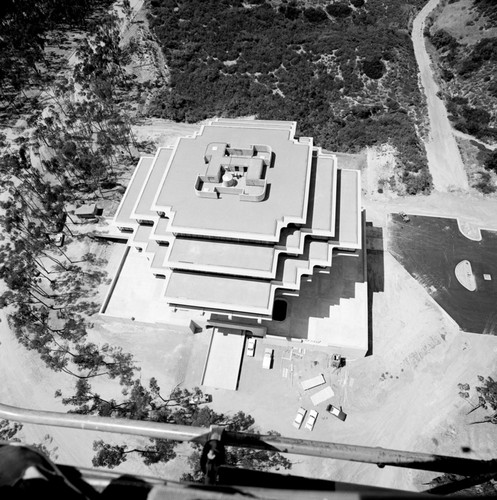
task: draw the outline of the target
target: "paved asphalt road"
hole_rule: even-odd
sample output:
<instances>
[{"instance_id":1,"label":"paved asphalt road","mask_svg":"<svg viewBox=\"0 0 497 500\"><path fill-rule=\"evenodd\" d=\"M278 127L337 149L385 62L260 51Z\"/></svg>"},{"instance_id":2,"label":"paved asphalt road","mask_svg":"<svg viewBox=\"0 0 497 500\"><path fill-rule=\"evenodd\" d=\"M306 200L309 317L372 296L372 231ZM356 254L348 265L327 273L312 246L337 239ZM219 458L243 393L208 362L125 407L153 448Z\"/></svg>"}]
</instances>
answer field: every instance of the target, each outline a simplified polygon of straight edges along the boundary
<instances>
[{"instance_id":1,"label":"paved asphalt road","mask_svg":"<svg viewBox=\"0 0 497 500\"><path fill-rule=\"evenodd\" d=\"M436 302L453 318L463 331L477 333L497 335L497 232L481 230L482 241L470 240L460 233L456 219L409 215L411 222L403 222L398 214L392 214L389 219L388 228L388 248L391 253L417 281L421 283ZM455 275L455 267L460 261L466 259L470 261L476 280L477 289L473 292L469 291L460 284ZM489 274L492 280L485 280L482 274Z\"/></svg>"}]
</instances>

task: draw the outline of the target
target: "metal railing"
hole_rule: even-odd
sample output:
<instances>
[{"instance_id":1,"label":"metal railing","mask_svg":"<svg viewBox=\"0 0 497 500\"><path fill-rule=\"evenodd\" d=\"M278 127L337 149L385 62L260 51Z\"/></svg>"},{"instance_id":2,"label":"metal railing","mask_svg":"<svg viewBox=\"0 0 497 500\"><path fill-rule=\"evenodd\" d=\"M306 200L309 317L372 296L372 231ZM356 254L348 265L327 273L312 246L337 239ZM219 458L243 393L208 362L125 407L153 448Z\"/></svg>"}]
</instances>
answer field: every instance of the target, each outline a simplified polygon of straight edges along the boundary
<instances>
[{"instance_id":1,"label":"metal railing","mask_svg":"<svg viewBox=\"0 0 497 500\"><path fill-rule=\"evenodd\" d=\"M231 446L265 450L278 452L375 464L381 467L392 466L424 470L442 473L450 473L468 476L489 473L497 473L497 460L478 460L423 453L401 451L376 447L370 447L291 438L274 435L260 435L241 432L223 431L222 441L225 446ZM204 444L211 439L210 429L183 425L64 413L27 409L0 404L0 418L26 423L114 433L170 440L196 442Z\"/></svg>"}]
</instances>

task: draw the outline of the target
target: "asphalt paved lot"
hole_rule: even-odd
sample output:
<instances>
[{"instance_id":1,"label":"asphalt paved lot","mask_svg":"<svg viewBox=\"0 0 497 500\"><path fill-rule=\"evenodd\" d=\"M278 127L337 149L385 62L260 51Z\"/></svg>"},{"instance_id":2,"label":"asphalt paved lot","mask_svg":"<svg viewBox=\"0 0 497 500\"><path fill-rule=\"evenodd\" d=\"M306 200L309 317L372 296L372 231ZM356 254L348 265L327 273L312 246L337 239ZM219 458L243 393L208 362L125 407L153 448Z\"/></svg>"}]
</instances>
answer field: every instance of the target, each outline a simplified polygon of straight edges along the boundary
<instances>
[{"instance_id":1,"label":"asphalt paved lot","mask_svg":"<svg viewBox=\"0 0 497 500\"><path fill-rule=\"evenodd\" d=\"M497 335L497 232L481 230L482 241L476 241L466 238L459 230L456 219L409 215L411 222L404 222L398 214L391 214L388 223L388 250L427 291L440 306L453 318L463 331L477 333ZM465 259L469 260L476 280L477 289L473 292L469 291L460 284L455 275L455 268L458 262ZM489 274L492 280L485 280L483 274Z\"/></svg>"}]
</instances>

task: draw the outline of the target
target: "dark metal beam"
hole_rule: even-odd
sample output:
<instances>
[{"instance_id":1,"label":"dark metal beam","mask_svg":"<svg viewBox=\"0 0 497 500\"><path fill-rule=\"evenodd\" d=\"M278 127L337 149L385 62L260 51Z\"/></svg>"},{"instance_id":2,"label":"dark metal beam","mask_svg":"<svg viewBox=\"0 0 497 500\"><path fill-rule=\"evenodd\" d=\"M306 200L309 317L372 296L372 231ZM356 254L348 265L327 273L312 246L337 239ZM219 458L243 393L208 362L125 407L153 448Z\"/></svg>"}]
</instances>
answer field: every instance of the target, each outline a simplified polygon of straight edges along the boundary
<instances>
[{"instance_id":1,"label":"dark metal beam","mask_svg":"<svg viewBox=\"0 0 497 500\"><path fill-rule=\"evenodd\" d=\"M376 464L380 467L392 466L468 476L490 473L497 473L497 460L486 461L440 455L394 450L377 447L371 447L289 438L272 435L261 435L237 432L223 431L223 443L227 446L241 447L279 452ZM0 404L0 418L27 423L124 434L163 439L204 443L210 439L210 430L205 428L173 424L64 413L19 408Z\"/></svg>"}]
</instances>

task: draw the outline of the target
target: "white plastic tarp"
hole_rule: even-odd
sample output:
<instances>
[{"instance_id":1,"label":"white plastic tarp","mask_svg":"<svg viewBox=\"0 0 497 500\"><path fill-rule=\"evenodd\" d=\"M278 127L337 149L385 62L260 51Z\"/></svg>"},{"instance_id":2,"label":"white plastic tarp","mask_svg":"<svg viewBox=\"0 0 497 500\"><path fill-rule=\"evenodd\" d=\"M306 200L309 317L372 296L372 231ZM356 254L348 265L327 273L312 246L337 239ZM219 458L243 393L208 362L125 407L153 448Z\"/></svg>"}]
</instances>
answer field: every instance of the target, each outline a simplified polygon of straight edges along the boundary
<instances>
[{"instance_id":1,"label":"white plastic tarp","mask_svg":"<svg viewBox=\"0 0 497 500\"><path fill-rule=\"evenodd\" d=\"M301 382L301 384L304 390L309 390L320 385L321 385L325 384L325 380L323 375L321 374L317 376L310 379L305 380Z\"/></svg>"},{"instance_id":2,"label":"white plastic tarp","mask_svg":"<svg viewBox=\"0 0 497 500\"><path fill-rule=\"evenodd\" d=\"M329 399L334 396L334 393L330 386L328 386L311 396L311 400L314 406L316 406L321 403Z\"/></svg>"}]
</instances>

